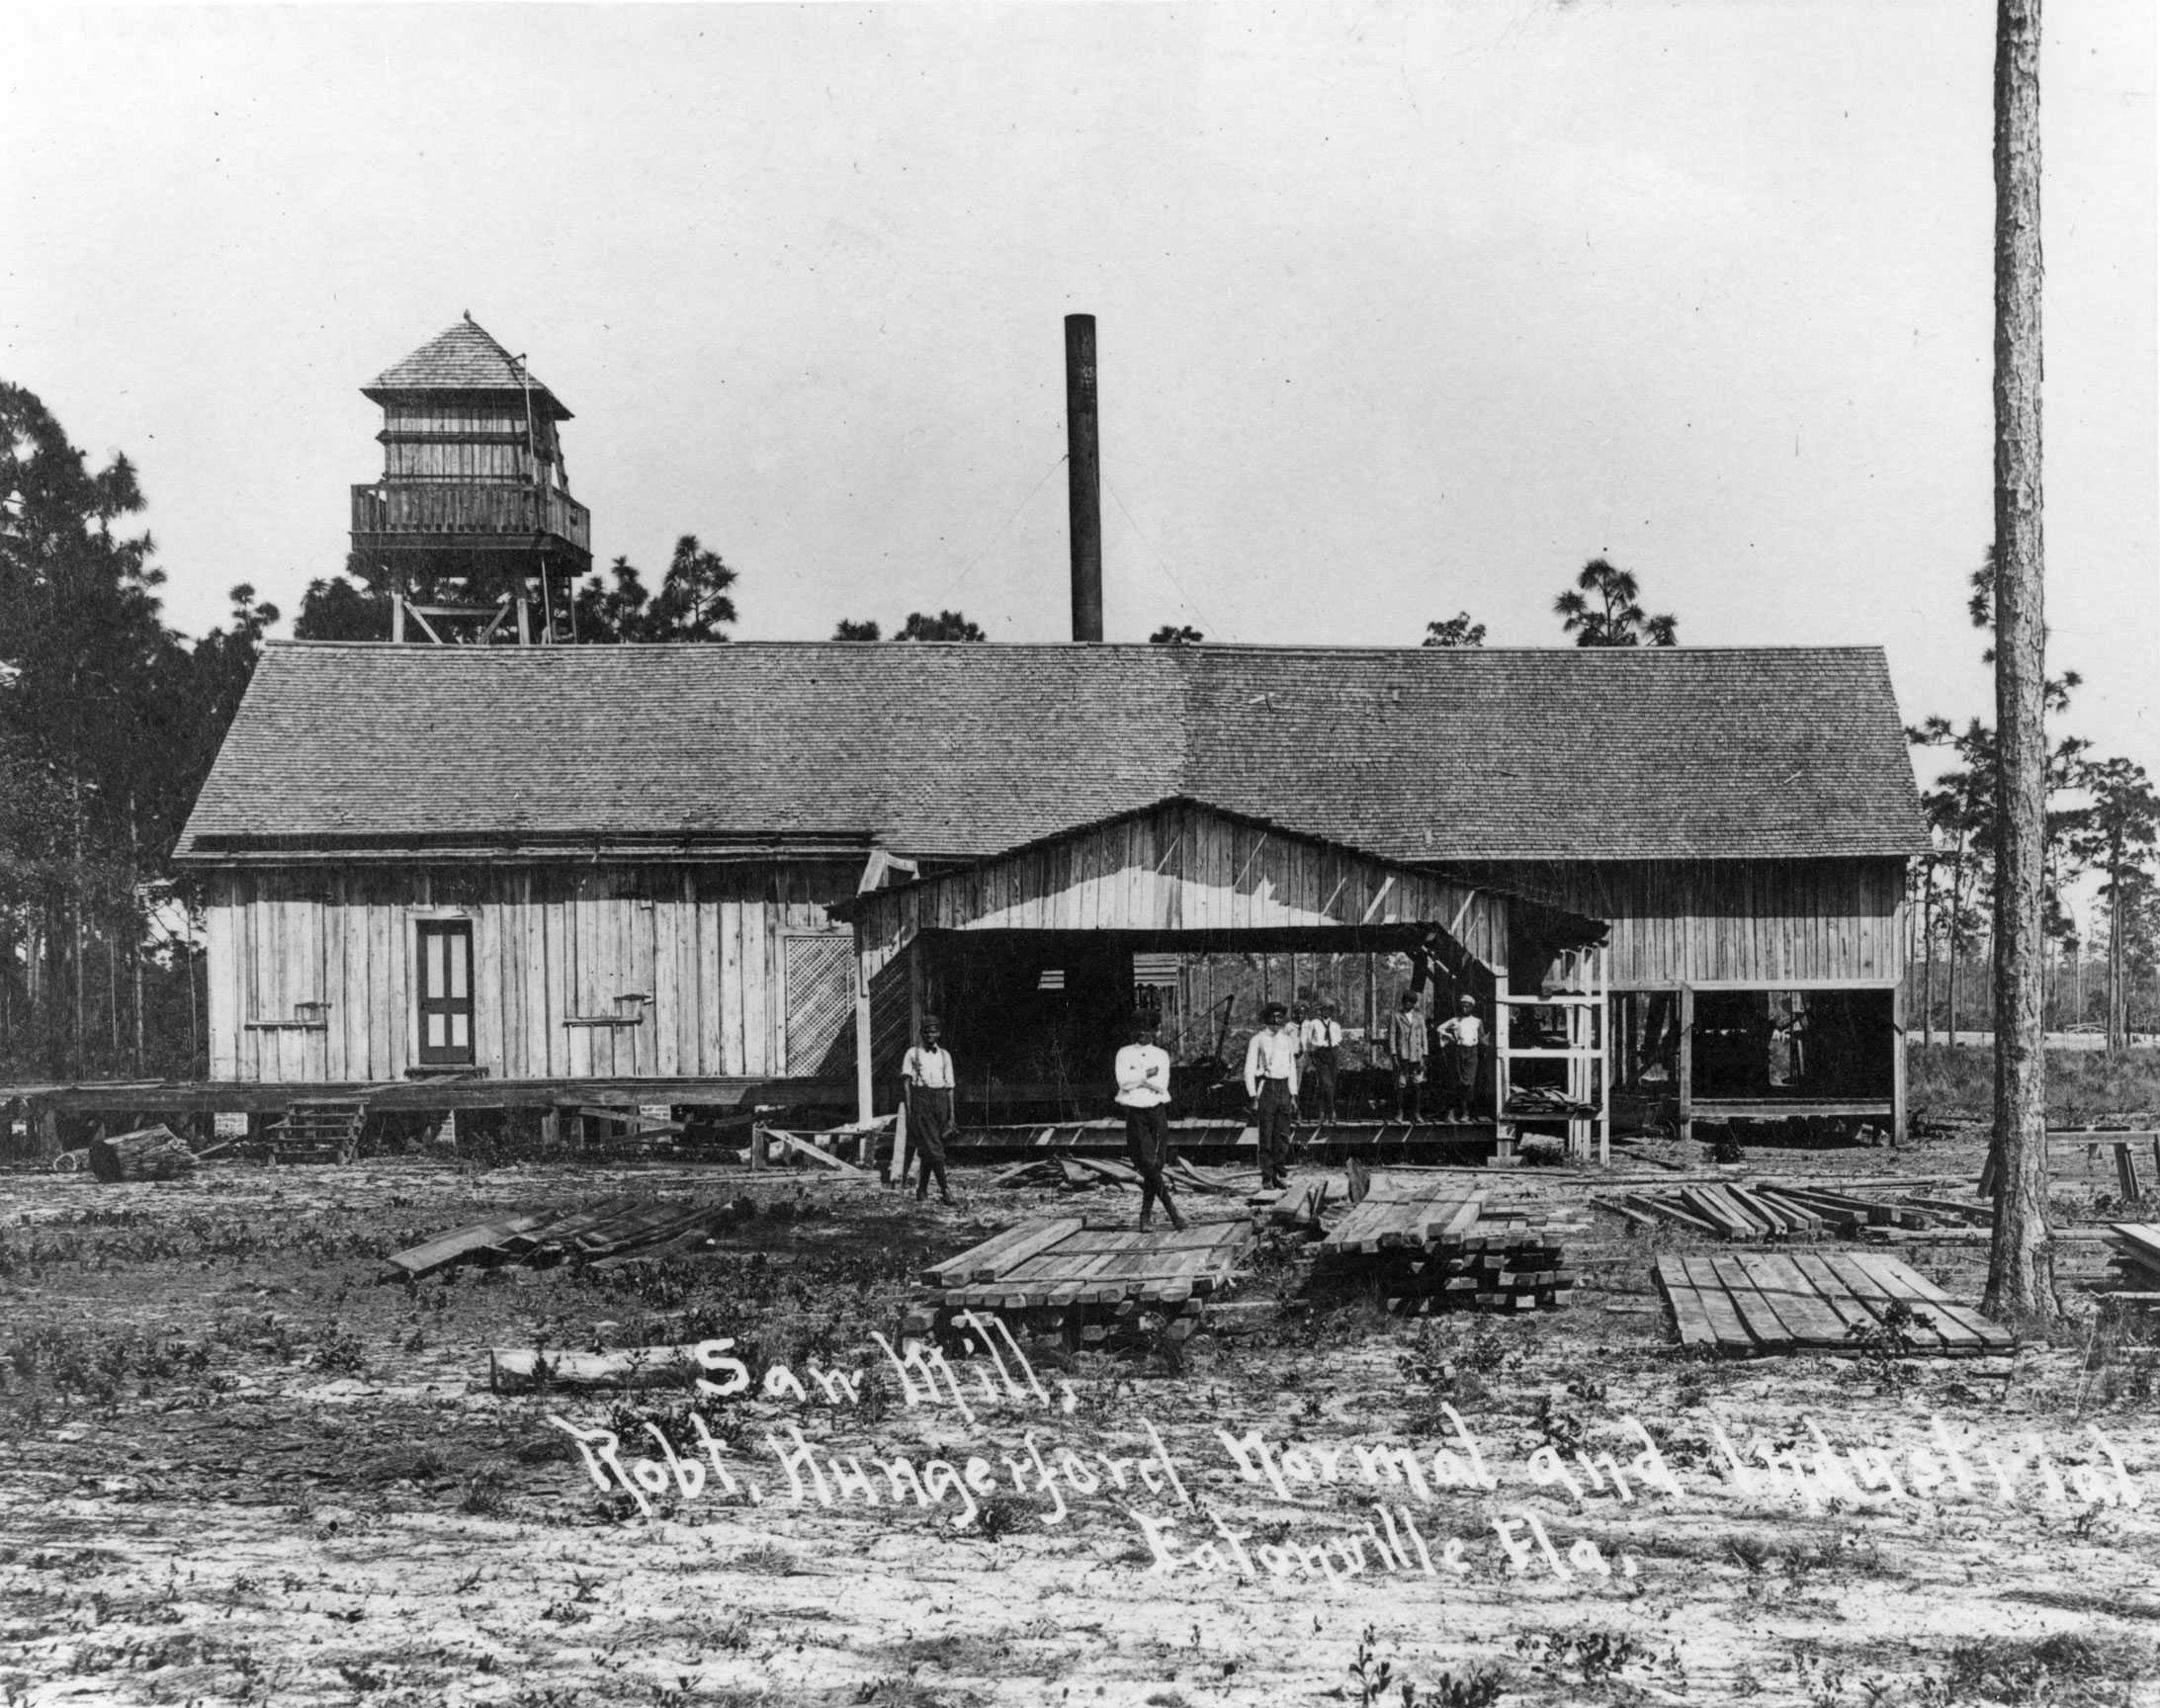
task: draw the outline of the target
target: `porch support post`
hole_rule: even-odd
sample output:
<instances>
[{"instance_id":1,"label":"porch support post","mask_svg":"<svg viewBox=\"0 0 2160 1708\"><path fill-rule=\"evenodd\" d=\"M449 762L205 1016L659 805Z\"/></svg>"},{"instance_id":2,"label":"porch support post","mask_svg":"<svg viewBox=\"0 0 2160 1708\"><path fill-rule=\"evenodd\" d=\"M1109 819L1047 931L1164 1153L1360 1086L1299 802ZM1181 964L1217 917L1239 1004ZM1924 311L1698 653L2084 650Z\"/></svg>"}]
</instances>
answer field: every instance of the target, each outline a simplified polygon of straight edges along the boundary
<instances>
[{"instance_id":1,"label":"porch support post","mask_svg":"<svg viewBox=\"0 0 2160 1708\"><path fill-rule=\"evenodd\" d=\"M1908 1103L1908 1061L1906 1020L1907 1016L1905 980L1901 979L1891 991L1891 1046L1893 1058L1891 1144L1902 1147L1907 1137Z\"/></svg>"},{"instance_id":2,"label":"porch support post","mask_svg":"<svg viewBox=\"0 0 2160 1708\"><path fill-rule=\"evenodd\" d=\"M1693 1098L1692 1088L1693 1043L1695 1014L1694 991L1692 984L1683 983L1679 990L1679 1016L1680 1034L1677 1069L1680 1137L1685 1142L1692 1142Z\"/></svg>"},{"instance_id":3,"label":"porch support post","mask_svg":"<svg viewBox=\"0 0 2160 1708\"><path fill-rule=\"evenodd\" d=\"M858 1121L866 1125L874 1118L873 1095L872 1025L870 993L872 962L863 937L862 927L858 925L856 931L856 951L857 977L855 996L855 1040Z\"/></svg>"}]
</instances>

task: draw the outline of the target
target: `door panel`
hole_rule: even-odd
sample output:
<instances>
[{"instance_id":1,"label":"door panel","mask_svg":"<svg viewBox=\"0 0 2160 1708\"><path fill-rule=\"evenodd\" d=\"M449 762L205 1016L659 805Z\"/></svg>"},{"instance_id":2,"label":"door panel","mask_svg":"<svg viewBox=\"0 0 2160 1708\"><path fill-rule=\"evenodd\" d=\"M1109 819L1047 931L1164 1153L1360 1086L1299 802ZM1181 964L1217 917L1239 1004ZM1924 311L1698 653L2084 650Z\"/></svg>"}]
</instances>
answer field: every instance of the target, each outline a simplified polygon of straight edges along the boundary
<instances>
[{"instance_id":1,"label":"door panel","mask_svg":"<svg viewBox=\"0 0 2160 1708\"><path fill-rule=\"evenodd\" d=\"M474 1061L474 998L472 975L472 925L465 921L426 921L417 925L419 956L419 1061L421 1065L471 1065Z\"/></svg>"}]
</instances>

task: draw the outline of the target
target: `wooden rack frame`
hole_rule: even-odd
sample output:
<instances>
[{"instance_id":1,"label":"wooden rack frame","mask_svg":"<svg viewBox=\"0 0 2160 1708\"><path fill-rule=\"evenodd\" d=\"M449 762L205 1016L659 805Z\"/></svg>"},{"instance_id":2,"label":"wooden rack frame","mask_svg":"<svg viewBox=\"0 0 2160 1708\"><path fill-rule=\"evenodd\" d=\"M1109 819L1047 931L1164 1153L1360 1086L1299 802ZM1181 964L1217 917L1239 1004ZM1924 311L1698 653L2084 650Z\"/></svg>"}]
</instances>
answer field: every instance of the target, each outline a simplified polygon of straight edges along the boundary
<instances>
[{"instance_id":1,"label":"wooden rack frame","mask_svg":"<svg viewBox=\"0 0 2160 1708\"><path fill-rule=\"evenodd\" d=\"M1551 993L1511 994L1505 973L1496 978L1494 1038L1495 1052L1495 1113L1502 1158L1513 1156L1516 1129L1523 1126L1565 1125L1568 1155L1575 1160L1590 1161L1594 1140L1598 1163L1609 1164L1611 1097L1609 949L1601 947L1563 953L1557 982ZM1511 1114L1508 1108L1513 1088L1513 1063L1520 1061L1563 1061L1567 1066L1566 1091L1572 1103L1597 1107L1596 1118ZM1566 1019L1568 1043L1563 1047L1512 1047L1511 1018L1514 1008L1560 1008Z\"/></svg>"}]
</instances>

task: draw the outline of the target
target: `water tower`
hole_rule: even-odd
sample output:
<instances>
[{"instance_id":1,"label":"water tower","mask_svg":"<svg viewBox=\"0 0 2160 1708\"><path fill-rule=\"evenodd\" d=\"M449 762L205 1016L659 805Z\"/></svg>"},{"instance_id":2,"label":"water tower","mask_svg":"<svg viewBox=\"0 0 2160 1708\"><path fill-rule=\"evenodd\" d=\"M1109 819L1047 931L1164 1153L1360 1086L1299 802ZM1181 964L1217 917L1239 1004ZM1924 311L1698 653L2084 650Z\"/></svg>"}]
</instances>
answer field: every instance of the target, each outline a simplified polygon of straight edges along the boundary
<instances>
[{"instance_id":1,"label":"water tower","mask_svg":"<svg viewBox=\"0 0 2160 1708\"><path fill-rule=\"evenodd\" d=\"M469 315L378 377L362 393L383 407L384 473L379 482L352 487L351 549L392 598L391 639L472 644L572 640L571 589L591 567L589 514L569 493L558 428L571 411Z\"/></svg>"}]
</instances>

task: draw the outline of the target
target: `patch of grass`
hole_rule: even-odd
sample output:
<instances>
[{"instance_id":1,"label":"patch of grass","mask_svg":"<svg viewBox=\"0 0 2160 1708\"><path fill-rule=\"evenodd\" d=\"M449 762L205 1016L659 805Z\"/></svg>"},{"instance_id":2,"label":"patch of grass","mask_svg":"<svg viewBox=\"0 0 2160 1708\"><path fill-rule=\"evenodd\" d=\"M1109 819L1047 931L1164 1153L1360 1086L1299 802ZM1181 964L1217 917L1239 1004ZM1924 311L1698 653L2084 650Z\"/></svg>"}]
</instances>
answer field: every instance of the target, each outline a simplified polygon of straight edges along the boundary
<instances>
[{"instance_id":1,"label":"patch of grass","mask_svg":"<svg viewBox=\"0 0 2160 1708\"><path fill-rule=\"evenodd\" d=\"M2139 1682L2160 1672L2160 1651L2132 1639L2059 1633L2040 1639L1990 1638L1950 1649L1946 1673L1939 1680L1942 1702L1987 1702L2007 1704L2079 1703L2118 1699L2118 1686Z\"/></svg>"},{"instance_id":2,"label":"patch of grass","mask_svg":"<svg viewBox=\"0 0 2160 1708\"><path fill-rule=\"evenodd\" d=\"M501 1515L508 1503L507 1479L500 1468L489 1466L480 1468L465 1483L460 1501L460 1510L467 1514L491 1517Z\"/></svg>"},{"instance_id":3,"label":"patch of grass","mask_svg":"<svg viewBox=\"0 0 2160 1708\"><path fill-rule=\"evenodd\" d=\"M770 1576L790 1576L799 1574L802 1568L795 1556L786 1550L770 1544L760 1544L735 1557L732 1564L734 1570L747 1574Z\"/></svg>"},{"instance_id":4,"label":"patch of grass","mask_svg":"<svg viewBox=\"0 0 2160 1708\"><path fill-rule=\"evenodd\" d=\"M2102 1051L2046 1051L2047 1101L2050 1120L2072 1121L2160 1110L2160 1052L2146 1047L2111 1059ZM1912 1101L1935 1110L1983 1114L1991 1105L1993 1090L1993 1053L1989 1048L1914 1045L1908 1060Z\"/></svg>"}]
</instances>

